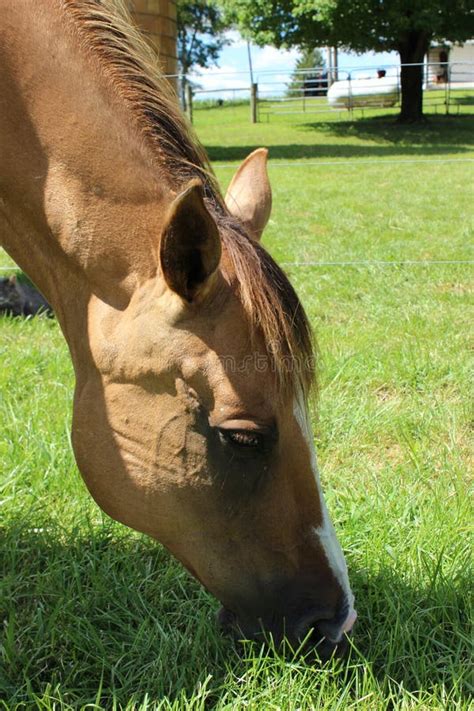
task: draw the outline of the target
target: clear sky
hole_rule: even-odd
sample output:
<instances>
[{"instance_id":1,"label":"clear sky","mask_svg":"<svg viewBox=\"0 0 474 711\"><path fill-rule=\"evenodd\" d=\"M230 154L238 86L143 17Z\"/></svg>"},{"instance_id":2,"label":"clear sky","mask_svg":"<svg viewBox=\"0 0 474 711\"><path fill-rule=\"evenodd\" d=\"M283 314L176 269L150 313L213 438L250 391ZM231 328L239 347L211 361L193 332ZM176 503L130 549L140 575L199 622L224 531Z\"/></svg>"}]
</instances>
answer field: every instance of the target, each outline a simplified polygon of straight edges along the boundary
<instances>
[{"instance_id":1,"label":"clear sky","mask_svg":"<svg viewBox=\"0 0 474 711\"><path fill-rule=\"evenodd\" d=\"M217 66L202 70L196 73L195 82L208 92L197 94L197 98L221 98L244 97L250 84L247 45L237 32L233 31L227 34L232 43L223 49ZM259 83L259 90L280 93L284 91L290 75L299 56L299 50L278 50L270 45L260 48L252 45L251 50L254 75L254 80ZM341 73L340 78L344 78L344 70L356 70L356 76L362 76L367 68L376 69L383 66L392 67L399 64L399 55L395 53L367 53L360 55L339 51L338 62ZM321 48L323 55L326 60L326 50ZM208 93L211 89L219 92ZM371 74L368 70L364 74ZM243 91L232 91L239 89Z\"/></svg>"}]
</instances>

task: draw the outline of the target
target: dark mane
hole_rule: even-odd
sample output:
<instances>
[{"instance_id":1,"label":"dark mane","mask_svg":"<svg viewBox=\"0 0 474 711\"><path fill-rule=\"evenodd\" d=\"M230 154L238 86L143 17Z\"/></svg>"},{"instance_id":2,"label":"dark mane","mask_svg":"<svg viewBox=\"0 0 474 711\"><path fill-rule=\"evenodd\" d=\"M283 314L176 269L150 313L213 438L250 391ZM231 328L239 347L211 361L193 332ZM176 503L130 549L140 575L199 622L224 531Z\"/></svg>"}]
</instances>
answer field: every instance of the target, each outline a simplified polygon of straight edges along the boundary
<instances>
[{"instance_id":1,"label":"dark mane","mask_svg":"<svg viewBox=\"0 0 474 711\"><path fill-rule=\"evenodd\" d=\"M203 183L207 205L218 223L222 237L229 279L235 280L240 298L252 328L262 334L270 360L283 389L299 387L308 392L314 378L314 360L310 325L298 297L284 273L265 250L247 235L241 223L229 214L205 152L181 112L174 92L158 68L156 56L133 25L123 0L58 0L65 12L73 21L81 46L101 63L103 72L113 85L115 90L129 106L139 128L160 162L165 165L173 186L178 190L194 178L199 177Z\"/></svg>"}]
</instances>

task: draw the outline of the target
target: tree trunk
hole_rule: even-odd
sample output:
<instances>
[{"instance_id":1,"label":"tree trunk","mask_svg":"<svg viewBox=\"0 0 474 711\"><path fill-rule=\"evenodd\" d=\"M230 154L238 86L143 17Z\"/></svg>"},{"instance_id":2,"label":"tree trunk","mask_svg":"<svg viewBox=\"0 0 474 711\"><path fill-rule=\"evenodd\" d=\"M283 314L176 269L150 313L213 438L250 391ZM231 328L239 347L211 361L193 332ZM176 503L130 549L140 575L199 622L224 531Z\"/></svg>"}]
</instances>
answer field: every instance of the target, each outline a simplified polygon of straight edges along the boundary
<instances>
[{"instance_id":1,"label":"tree trunk","mask_svg":"<svg viewBox=\"0 0 474 711\"><path fill-rule=\"evenodd\" d=\"M423 121L423 75L424 69L423 65L424 57L429 48L430 38L424 31L413 31L408 33L398 46L401 63L401 111L397 121L401 123L411 123Z\"/></svg>"}]
</instances>

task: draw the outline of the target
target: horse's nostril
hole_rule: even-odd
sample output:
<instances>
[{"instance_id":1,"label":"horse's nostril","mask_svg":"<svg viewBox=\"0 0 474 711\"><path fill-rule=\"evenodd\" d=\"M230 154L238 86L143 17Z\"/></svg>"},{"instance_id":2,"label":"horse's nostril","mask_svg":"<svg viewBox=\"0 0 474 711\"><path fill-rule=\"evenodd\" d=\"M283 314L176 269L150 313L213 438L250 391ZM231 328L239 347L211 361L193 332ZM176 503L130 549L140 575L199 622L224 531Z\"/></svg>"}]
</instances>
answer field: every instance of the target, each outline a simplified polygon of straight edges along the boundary
<instances>
[{"instance_id":1,"label":"horse's nostril","mask_svg":"<svg viewBox=\"0 0 474 711\"><path fill-rule=\"evenodd\" d=\"M323 662L328 660L332 657L342 657L347 653L348 645L346 637L343 635L340 640L336 642L330 639L322 630L317 627L311 629L310 635L305 646L307 648L314 648L319 657Z\"/></svg>"},{"instance_id":2,"label":"horse's nostril","mask_svg":"<svg viewBox=\"0 0 474 711\"><path fill-rule=\"evenodd\" d=\"M325 637L329 641L335 644L341 641L343 634L340 623L335 622L331 621L322 621L317 623L316 627L317 631Z\"/></svg>"},{"instance_id":3,"label":"horse's nostril","mask_svg":"<svg viewBox=\"0 0 474 711\"><path fill-rule=\"evenodd\" d=\"M354 610L346 611L344 615L339 614L333 618L327 619L315 619L305 622L304 628L300 630L300 638L303 639L309 633L308 643L317 644L323 642L328 646L332 646L334 648L342 646L347 646L345 636L350 634L358 614Z\"/></svg>"}]
</instances>

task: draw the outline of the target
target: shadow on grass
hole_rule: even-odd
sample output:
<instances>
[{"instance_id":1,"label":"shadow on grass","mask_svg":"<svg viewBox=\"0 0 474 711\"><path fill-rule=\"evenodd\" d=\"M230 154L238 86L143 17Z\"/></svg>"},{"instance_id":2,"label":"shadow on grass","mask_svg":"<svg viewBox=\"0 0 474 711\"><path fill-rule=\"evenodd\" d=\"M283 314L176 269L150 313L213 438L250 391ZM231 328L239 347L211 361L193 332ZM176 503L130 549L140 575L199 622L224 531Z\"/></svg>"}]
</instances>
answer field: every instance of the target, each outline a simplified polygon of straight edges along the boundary
<instances>
[{"instance_id":1,"label":"shadow on grass","mask_svg":"<svg viewBox=\"0 0 474 711\"><path fill-rule=\"evenodd\" d=\"M474 146L474 115L450 115L446 116L427 116L427 123L405 125L397 123L382 116L360 119L356 121L344 122L308 123L303 125L306 130L320 132L340 138L350 136L373 141L377 144L383 144L385 148L400 149L414 149L423 153L449 152L466 151Z\"/></svg>"},{"instance_id":2,"label":"shadow on grass","mask_svg":"<svg viewBox=\"0 0 474 711\"><path fill-rule=\"evenodd\" d=\"M243 679L250 674L253 686L268 683L267 658L252 654L252 646L245 646L245 656L238 653L234 644L217 633L214 618L217 605L162 548L145 539L126 535L119 539L113 525L87 534L31 529L25 521L1 532L0 565L5 575L0 584L0 609L4 622L3 651L0 661L0 696L9 707L20 702L30 702L46 690L76 707L98 700L108 709L114 701L123 708L133 699L165 699L182 702L203 692L208 707L220 703L229 692L238 692ZM463 592L463 581L457 580L457 587L443 583L430 588L407 585L395 571L387 570L373 576L351 575L361 619L354 639L358 650L352 653L351 665L342 664L332 673L332 682L357 698L362 670L369 668L382 692L391 693L394 684L409 692L423 692L442 687L463 696L468 666L468 648L458 631L469 627ZM302 662L292 666L273 656L272 668L282 674L304 674ZM313 676L316 692L319 678Z\"/></svg>"},{"instance_id":3,"label":"shadow on grass","mask_svg":"<svg viewBox=\"0 0 474 711\"><path fill-rule=\"evenodd\" d=\"M309 144L298 143L290 144L272 144L265 135L260 144L241 146L206 146L211 161L241 161L253 150L263 143L269 148L271 159L294 160L294 159L377 158L431 157L465 153L470 151L474 145L474 116L462 116L430 118L429 122L420 126L404 126L381 117L339 122L319 122L300 124L298 128L314 135L314 142ZM372 141L369 145L348 142L340 143L341 138L348 139L352 138ZM327 142L327 136L336 138L333 144ZM324 142L318 142L318 136L324 136Z\"/></svg>"},{"instance_id":4,"label":"shadow on grass","mask_svg":"<svg viewBox=\"0 0 474 711\"><path fill-rule=\"evenodd\" d=\"M453 103L456 105L463 105L470 106L474 105L474 96L465 96L463 97L458 97L454 98Z\"/></svg>"}]
</instances>

